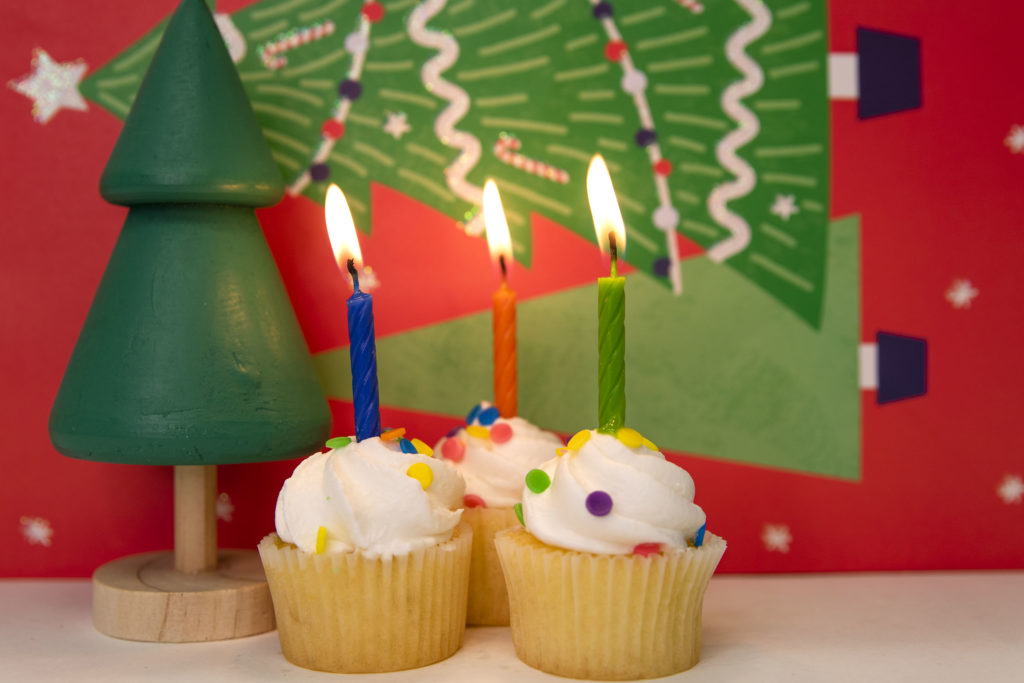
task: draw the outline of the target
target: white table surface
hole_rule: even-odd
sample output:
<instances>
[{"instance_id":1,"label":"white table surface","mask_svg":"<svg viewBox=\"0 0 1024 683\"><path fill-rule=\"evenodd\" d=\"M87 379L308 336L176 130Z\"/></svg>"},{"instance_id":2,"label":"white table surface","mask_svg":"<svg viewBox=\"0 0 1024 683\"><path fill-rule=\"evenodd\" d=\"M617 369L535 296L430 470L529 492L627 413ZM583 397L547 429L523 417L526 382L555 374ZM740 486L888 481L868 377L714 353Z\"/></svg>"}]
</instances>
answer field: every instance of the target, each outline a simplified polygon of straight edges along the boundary
<instances>
[{"instance_id":1,"label":"white table surface","mask_svg":"<svg viewBox=\"0 0 1024 683\"><path fill-rule=\"evenodd\" d=\"M1024 571L762 576L716 576L707 592L704 613L704 646L701 661L690 671L663 679L688 683L751 681L823 682L864 681L981 682L1024 681ZM122 641L99 634L91 626L90 583L86 580L1 580L0 585L0 681L103 681L326 681L330 678L385 683L400 681L443 681L447 683L566 681L534 670L516 660L507 628L470 628L461 651L445 662L405 672L361 676L319 673L296 668L282 657L275 632L238 640L195 644L157 644Z\"/></svg>"}]
</instances>

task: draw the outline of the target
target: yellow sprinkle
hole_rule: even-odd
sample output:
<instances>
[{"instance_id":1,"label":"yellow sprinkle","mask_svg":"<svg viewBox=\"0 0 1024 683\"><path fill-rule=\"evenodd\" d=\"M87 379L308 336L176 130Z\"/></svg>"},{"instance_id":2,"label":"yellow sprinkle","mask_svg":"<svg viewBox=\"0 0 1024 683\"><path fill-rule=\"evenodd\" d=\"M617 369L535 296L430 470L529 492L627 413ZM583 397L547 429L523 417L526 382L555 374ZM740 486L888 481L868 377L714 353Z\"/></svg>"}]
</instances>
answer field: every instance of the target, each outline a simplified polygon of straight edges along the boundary
<instances>
[{"instance_id":1,"label":"yellow sprinkle","mask_svg":"<svg viewBox=\"0 0 1024 683\"><path fill-rule=\"evenodd\" d=\"M325 550L326 546L327 530L323 525L318 528L315 545L315 554L322 554Z\"/></svg>"},{"instance_id":2,"label":"yellow sprinkle","mask_svg":"<svg viewBox=\"0 0 1024 683\"><path fill-rule=\"evenodd\" d=\"M657 446L650 440L645 437L642 442L644 446L650 450L655 451L659 450Z\"/></svg>"},{"instance_id":3,"label":"yellow sprinkle","mask_svg":"<svg viewBox=\"0 0 1024 683\"><path fill-rule=\"evenodd\" d=\"M411 441L418 453L425 455L432 458L433 453L433 449L424 442L417 438L412 438Z\"/></svg>"},{"instance_id":4,"label":"yellow sprinkle","mask_svg":"<svg viewBox=\"0 0 1024 683\"><path fill-rule=\"evenodd\" d=\"M406 474L419 482L424 490L430 486L433 480L433 474L431 468L424 463L415 463L407 469Z\"/></svg>"},{"instance_id":5,"label":"yellow sprinkle","mask_svg":"<svg viewBox=\"0 0 1024 683\"><path fill-rule=\"evenodd\" d=\"M466 427L466 432L471 436L479 438L486 439L490 437L490 431L487 427L476 425L471 425Z\"/></svg>"},{"instance_id":6,"label":"yellow sprinkle","mask_svg":"<svg viewBox=\"0 0 1024 683\"><path fill-rule=\"evenodd\" d=\"M567 445L569 450L578 450L582 448L585 443L590 439L590 430L581 430L574 435L569 441Z\"/></svg>"},{"instance_id":7,"label":"yellow sprinkle","mask_svg":"<svg viewBox=\"0 0 1024 683\"><path fill-rule=\"evenodd\" d=\"M395 428L382 433L380 437L383 441L395 440L399 439L405 435L406 429L404 428Z\"/></svg>"},{"instance_id":8,"label":"yellow sprinkle","mask_svg":"<svg viewBox=\"0 0 1024 683\"><path fill-rule=\"evenodd\" d=\"M644 437L636 430L624 427L618 430L615 437L628 448L637 448L643 445Z\"/></svg>"},{"instance_id":9,"label":"yellow sprinkle","mask_svg":"<svg viewBox=\"0 0 1024 683\"><path fill-rule=\"evenodd\" d=\"M565 454L568 450L568 448L566 447L561 447L556 449L556 454L557 456L561 456Z\"/></svg>"}]
</instances>

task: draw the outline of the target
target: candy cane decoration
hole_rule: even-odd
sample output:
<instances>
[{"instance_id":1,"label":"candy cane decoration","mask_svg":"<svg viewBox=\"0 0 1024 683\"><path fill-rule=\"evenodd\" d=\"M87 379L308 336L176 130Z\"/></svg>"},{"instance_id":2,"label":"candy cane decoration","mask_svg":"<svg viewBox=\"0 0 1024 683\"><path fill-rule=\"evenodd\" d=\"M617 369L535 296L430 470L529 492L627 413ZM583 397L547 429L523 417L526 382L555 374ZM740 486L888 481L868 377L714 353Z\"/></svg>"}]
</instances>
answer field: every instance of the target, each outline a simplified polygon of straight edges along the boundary
<instances>
[{"instance_id":1,"label":"candy cane decoration","mask_svg":"<svg viewBox=\"0 0 1024 683\"><path fill-rule=\"evenodd\" d=\"M517 152L521 146L520 140L516 136L502 134L494 144L493 151L496 157L504 163L536 176L563 184L567 184L570 179L569 173L564 170L525 156Z\"/></svg>"},{"instance_id":2,"label":"candy cane decoration","mask_svg":"<svg viewBox=\"0 0 1024 683\"><path fill-rule=\"evenodd\" d=\"M270 70L277 70L287 65L287 59L284 55L285 52L334 34L335 26L333 20L328 20L309 26L293 29L286 33L280 35L277 40L263 44L260 48L260 55L263 65Z\"/></svg>"}]
</instances>

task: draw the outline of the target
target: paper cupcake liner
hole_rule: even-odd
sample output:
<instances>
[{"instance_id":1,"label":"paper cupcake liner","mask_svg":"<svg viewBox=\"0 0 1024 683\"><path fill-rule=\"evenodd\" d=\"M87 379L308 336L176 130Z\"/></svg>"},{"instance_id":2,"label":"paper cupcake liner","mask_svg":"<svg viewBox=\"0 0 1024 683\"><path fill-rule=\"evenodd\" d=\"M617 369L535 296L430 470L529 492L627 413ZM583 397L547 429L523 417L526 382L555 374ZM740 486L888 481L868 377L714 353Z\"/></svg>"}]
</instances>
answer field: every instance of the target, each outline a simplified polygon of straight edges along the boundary
<instances>
[{"instance_id":1,"label":"paper cupcake liner","mask_svg":"<svg viewBox=\"0 0 1024 683\"><path fill-rule=\"evenodd\" d=\"M473 532L472 557L470 568L469 589L466 624L470 625L491 626L509 626L509 606L507 588L494 542L495 534L519 524L512 508L466 508L461 519L471 525Z\"/></svg>"},{"instance_id":2,"label":"paper cupcake liner","mask_svg":"<svg viewBox=\"0 0 1024 683\"><path fill-rule=\"evenodd\" d=\"M651 678L681 672L693 666L699 659L701 643L701 614L705 589L727 546L723 539L707 532L703 546L648 556L630 555L598 555L559 549L540 542L520 527L497 534L496 542L509 592L512 636L517 655L524 663L546 672L573 678L616 680Z\"/></svg>"},{"instance_id":3,"label":"paper cupcake liner","mask_svg":"<svg viewBox=\"0 0 1024 683\"><path fill-rule=\"evenodd\" d=\"M264 566L273 601L282 652L289 661L301 667L322 671L353 673L394 671L424 666L452 656L461 645L464 632L468 575L473 533L468 525L460 523L449 541L400 556L369 558L358 552L313 555L281 541L274 533L263 539L258 548Z\"/></svg>"}]
</instances>

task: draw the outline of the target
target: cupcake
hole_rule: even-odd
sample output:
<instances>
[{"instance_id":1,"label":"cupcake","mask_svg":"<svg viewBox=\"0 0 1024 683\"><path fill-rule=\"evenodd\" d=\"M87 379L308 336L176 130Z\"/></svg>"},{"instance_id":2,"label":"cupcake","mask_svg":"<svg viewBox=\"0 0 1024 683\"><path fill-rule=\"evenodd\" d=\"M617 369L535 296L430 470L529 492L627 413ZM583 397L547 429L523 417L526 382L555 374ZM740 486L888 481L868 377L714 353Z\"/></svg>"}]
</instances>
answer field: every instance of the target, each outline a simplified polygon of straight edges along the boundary
<instances>
[{"instance_id":1,"label":"cupcake","mask_svg":"<svg viewBox=\"0 0 1024 683\"><path fill-rule=\"evenodd\" d=\"M509 592L512 634L517 655L524 663L547 672L574 678L617 680L659 677L690 669L700 657L701 613L705 589L727 546L722 539L706 531L705 513L694 502L694 485L689 473L666 460L655 445L634 430L623 427L614 436L591 430L577 433L560 455L528 473L521 507L517 508L522 526L501 532L495 540Z\"/></svg>"},{"instance_id":2,"label":"cupcake","mask_svg":"<svg viewBox=\"0 0 1024 683\"><path fill-rule=\"evenodd\" d=\"M275 513L276 532L265 537L258 547L271 592L283 655L292 663L305 668L333 672L382 672L420 667L449 657L460 647L464 631L467 588L472 532L460 519L464 482L454 468L431 456L430 448L418 440L400 439L402 430L393 430L383 436L358 441L343 437L328 441L329 451L314 454L300 463L280 490Z\"/></svg>"},{"instance_id":3,"label":"cupcake","mask_svg":"<svg viewBox=\"0 0 1024 683\"><path fill-rule=\"evenodd\" d=\"M463 520L473 528L473 542L467 613L467 623L473 625L509 625L509 610L506 586L494 544L494 537L497 532L519 524L512 507L521 501L523 479L527 472L553 457L563 441L553 433L542 430L521 417L501 418L496 407L485 402L474 407L467 417L466 426L455 428L434 448L461 473L466 483Z\"/></svg>"}]
</instances>

